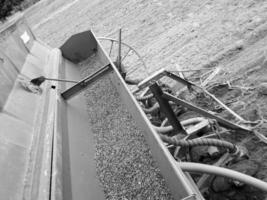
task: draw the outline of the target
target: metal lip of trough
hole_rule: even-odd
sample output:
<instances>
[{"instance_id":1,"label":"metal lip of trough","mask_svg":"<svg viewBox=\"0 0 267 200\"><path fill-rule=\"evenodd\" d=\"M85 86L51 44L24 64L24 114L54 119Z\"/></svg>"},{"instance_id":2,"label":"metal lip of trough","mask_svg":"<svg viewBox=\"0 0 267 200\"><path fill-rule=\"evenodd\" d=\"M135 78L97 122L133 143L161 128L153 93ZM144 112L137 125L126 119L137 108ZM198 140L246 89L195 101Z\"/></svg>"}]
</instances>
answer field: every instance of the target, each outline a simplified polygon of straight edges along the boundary
<instances>
[{"instance_id":1,"label":"metal lip of trough","mask_svg":"<svg viewBox=\"0 0 267 200\"><path fill-rule=\"evenodd\" d=\"M62 83L51 82L56 86L55 90L51 89L47 83L46 88L41 97L36 97L41 103L37 105L34 113L34 117L30 127L21 128L20 132L31 132L34 137L29 135L29 146L27 147L25 155L21 158L25 166L25 170L18 169L21 181L16 192L16 199L21 199L22 195L26 199L52 199L56 200L67 199L82 199L90 194L88 189L92 184L97 182L97 180L83 179L85 183L81 185L82 169L87 174L94 176L93 172L88 171L86 163L88 163L88 158L93 159L92 152L86 152L88 143L85 142L85 133L87 133L87 123L85 119L75 121L75 117L86 117L84 97L81 94L68 102L61 97L61 92L65 90L67 85ZM103 65L110 64L112 69L108 73L122 100L141 129L146 133L145 138L151 149L152 154L158 165L175 199L203 199L203 198L188 173L183 172L177 165L175 161L163 144L157 133L156 133L132 94L127 87L119 72L97 39L92 31L86 31L88 37L82 37L82 40L91 41L94 47L90 46L81 50L86 52L89 48L91 52L97 50L97 52L103 60ZM29 76L37 76L41 73L59 78L63 78L68 73L77 79L79 72L75 67L75 59L71 62L67 63L64 57L66 52L62 49L62 55L59 49L52 49L36 39L24 20L22 15L21 18L14 21L15 25L8 25L23 32L12 36L13 43L17 45L18 53L13 55L7 52L7 56L12 64L18 67L22 62L23 68L17 68L20 72L27 72ZM0 196L10 198L12 194L7 190L0 189ZM17 107L22 116L29 111L22 107ZM32 60L38 62L33 66L24 64ZM80 138L75 138L75 133L77 127L80 132ZM101 200L103 196L101 192L97 193L94 196ZM35 95L26 93L19 98L26 96L33 96ZM5 161L10 162L11 157L4 157ZM88 55L86 54L80 54L84 60ZM17 122L14 120L14 126L9 129L13 130ZM4 174L7 168L0 168ZM83 150L87 157L81 156ZM72 146L77 141L80 145ZM8 130L0 129L4 133ZM2 178L1 185L5 184ZM72 161L79 164L73 165ZM67 47L68 50L75 48ZM42 66L37 65L42 62ZM64 65L68 64L68 69ZM11 91L14 92L14 86ZM40 59L45 56L44 60ZM17 162L13 159L14 164ZM27 34L22 36L26 32Z\"/></svg>"}]
</instances>

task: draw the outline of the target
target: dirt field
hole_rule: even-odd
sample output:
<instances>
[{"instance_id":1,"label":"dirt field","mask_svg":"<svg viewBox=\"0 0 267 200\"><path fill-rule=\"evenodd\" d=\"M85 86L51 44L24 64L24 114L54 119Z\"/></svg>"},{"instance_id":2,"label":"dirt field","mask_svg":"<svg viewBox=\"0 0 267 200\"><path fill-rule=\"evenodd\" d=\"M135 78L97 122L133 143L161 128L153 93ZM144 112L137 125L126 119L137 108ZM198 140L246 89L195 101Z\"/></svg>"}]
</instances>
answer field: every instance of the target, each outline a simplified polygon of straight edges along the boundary
<instances>
[{"instance_id":1,"label":"dirt field","mask_svg":"<svg viewBox=\"0 0 267 200\"><path fill-rule=\"evenodd\" d=\"M115 0L108 1L100 0L78 0L74 1L68 0L47 1L43 0L40 4L26 11L26 16L37 37L54 47L60 46L68 37L74 33L89 29L93 29L97 36L104 36L117 37L116 31L121 27L123 28L123 41L135 47L143 57L151 72L163 67L171 68L177 64L182 69L198 69L204 67L212 68L220 65L222 70L211 82L224 83L229 80L232 86L239 86L235 89L229 89L225 87L220 87L214 90L215 95L240 115L247 120L256 121L267 117L267 88L261 83L267 82L267 36L267 1L261 0L194 0L190 1L184 0L177 1L173 0L133 0L129 1ZM235 138L244 143L249 150L250 156L262 163L257 177L267 181L267 146L253 136L242 135ZM256 129L267 136L267 124L263 119L262 123ZM223 111L222 115L230 120L235 120Z\"/></svg>"}]
</instances>

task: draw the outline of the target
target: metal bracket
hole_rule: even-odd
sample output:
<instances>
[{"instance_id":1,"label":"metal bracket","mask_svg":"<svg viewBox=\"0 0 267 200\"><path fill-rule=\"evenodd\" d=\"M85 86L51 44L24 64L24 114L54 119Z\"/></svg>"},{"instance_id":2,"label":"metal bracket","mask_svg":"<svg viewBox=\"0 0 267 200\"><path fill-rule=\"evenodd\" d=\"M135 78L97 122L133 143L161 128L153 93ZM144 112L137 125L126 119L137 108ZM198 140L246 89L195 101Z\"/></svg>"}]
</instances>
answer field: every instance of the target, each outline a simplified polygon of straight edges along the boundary
<instances>
[{"instance_id":1,"label":"metal bracket","mask_svg":"<svg viewBox=\"0 0 267 200\"><path fill-rule=\"evenodd\" d=\"M187 86L190 91L192 85L194 85L194 84L180 77L175 74L168 71L165 71L165 75L170 78L180 83L182 83L182 84Z\"/></svg>"},{"instance_id":2,"label":"metal bracket","mask_svg":"<svg viewBox=\"0 0 267 200\"><path fill-rule=\"evenodd\" d=\"M157 81L164 76L165 76L165 69L163 68L159 70L154 73L150 76L145 79L138 84L138 90L141 90L153 84Z\"/></svg>"},{"instance_id":3,"label":"metal bracket","mask_svg":"<svg viewBox=\"0 0 267 200\"><path fill-rule=\"evenodd\" d=\"M171 107L169 103L166 99L162 97L163 93L163 92L160 87L159 87L157 83L155 83L149 87L154 96L157 100L160 106L161 111L165 114L168 119L168 120L173 127L173 128L176 132L175 136L178 133L183 133L181 134L187 135L187 133L186 132L177 118Z\"/></svg>"},{"instance_id":4,"label":"metal bracket","mask_svg":"<svg viewBox=\"0 0 267 200\"><path fill-rule=\"evenodd\" d=\"M192 83L184 79L173 73L168 71L163 68L157 71L153 74L138 84L138 91L139 91L147 87L148 87L153 84L160 79L165 76L166 76L184 85L185 85L190 89L193 84L194 86L194 83Z\"/></svg>"},{"instance_id":5,"label":"metal bracket","mask_svg":"<svg viewBox=\"0 0 267 200\"><path fill-rule=\"evenodd\" d=\"M63 99L68 100L74 96L78 94L85 89L91 84L94 82L99 78L106 74L110 71L112 70L112 68L111 63L100 68L99 70L88 76L70 88L64 91L61 95Z\"/></svg>"}]
</instances>

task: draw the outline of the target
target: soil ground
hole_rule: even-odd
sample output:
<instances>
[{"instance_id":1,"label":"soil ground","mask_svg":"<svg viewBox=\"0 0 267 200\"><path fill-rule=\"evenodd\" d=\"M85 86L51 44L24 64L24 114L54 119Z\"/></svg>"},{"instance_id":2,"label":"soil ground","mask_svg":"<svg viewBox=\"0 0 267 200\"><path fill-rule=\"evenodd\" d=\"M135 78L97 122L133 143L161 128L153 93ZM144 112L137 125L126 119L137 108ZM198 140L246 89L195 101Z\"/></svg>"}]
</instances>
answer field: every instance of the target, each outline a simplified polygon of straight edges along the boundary
<instances>
[{"instance_id":1,"label":"soil ground","mask_svg":"<svg viewBox=\"0 0 267 200\"><path fill-rule=\"evenodd\" d=\"M70 36L74 33L89 29L93 29L97 36L103 36L118 37L116 32L121 26L123 30L122 40L135 47L143 57L149 68L149 73L161 68L172 68L177 65L182 69L198 69L203 67L210 68L220 66L222 70L212 79L213 83L224 83L229 80L233 86L239 86L239 89L233 89L217 88L215 95L241 116L247 120L255 121L267 117L267 92L265 87L260 85L267 81L267 36L267 1L263 0L182 0L178 1L172 0L131 0L126 1L118 0L105 1L101 0L59 0L55 1L44 0L24 12L37 37L54 47L58 47ZM238 140L243 141L248 148L251 156L255 159L261 161L262 165L258 177L267 181L267 146L251 135L241 135ZM267 136L267 123L263 123L256 129ZM222 112L223 116L234 121L232 117ZM135 74L141 78L144 74Z\"/></svg>"}]
</instances>

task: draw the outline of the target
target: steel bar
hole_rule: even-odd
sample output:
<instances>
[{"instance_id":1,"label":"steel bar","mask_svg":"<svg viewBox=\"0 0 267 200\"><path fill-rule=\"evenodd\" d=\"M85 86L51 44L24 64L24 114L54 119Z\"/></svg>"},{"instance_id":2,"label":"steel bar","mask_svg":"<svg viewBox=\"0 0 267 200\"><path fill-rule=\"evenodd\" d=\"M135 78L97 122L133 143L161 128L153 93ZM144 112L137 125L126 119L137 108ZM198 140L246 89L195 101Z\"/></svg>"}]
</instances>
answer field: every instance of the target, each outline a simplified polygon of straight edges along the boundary
<instances>
[{"instance_id":1,"label":"steel bar","mask_svg":"<svg viewBox=\"0 0 267 200\"><path fill-rule=\"evenodd\" d=\"M218 99L212 94L206 90L207 89L202 88L203 92L207 94L208 95L218 103L225 109L230 113L236 118L241 121L245 121L244 119L232 110Z\"/></svg>"},{"instance_id":2,"label":"steel bar","mask_svg":"<svg viewBox=\"0 0 267 200\"><path fill-rule=\"evenodd\" d=\"M230 113L236 118L241 121L245 121L244 119L232 110L217 98L212 94L209 92L204 88L188 81L180 77L175 74L170 72L163 69L162 69L158 71L150 77L141 82L138 86L139 90L144 89L142 88L146 87L154 81L159 80L161 77L166 76L170 78L187 86L188 90L189 89L192 87L190 86L194 86L200 89L218 103L225 109Z\"/></svg>"},{"instance_id":3,"label":"steel bar","mask_svg":"<svg viewBox=\"0 0 267 200\"><path fill-rule=\"evenodd\" d=\"M186 132L177 118L171 107L167 99L162 98L163 92L160 87L159 87L157 83L155 83L149 87L154 96L157 100L160 106L161 111L165 114L176 133L181 133L185 135L187 135L187 133Z\"/></svg>"},{"instance_id":4,"label":"steel bar","mask_svg":"<svg viewBox=\"0 0 267 200\"><path fill-rule=\"evenodd\" d=\"M221 67L217 67L205 80L201 83L201 86L204 87L219 73L221 69Z\"/></svg>"},{"instance_id":5,"label":"steel bar","mask_svg":"<svg viewBox=\"0 0 267 200\"><path fill-rule=\"evenodd\" d=\"M165 76L165 69L163 68L155 72L150 76L148 77L138 84L138 90L141 90L145 88L154 83L164 76Z\"/></svg>"},{"instance_id":6,"label":"steel bar","mask_svg":"<svg viewBox=\"0 0 267 200\"><path fill-rule=\"evenodd\" d=\"M125 54L121 60L121 62L124 60L132 49L130 47L129 49Z\"/></svg>"},{"instance_id":7,"label":"steel bar","mask_svg":"<svg viewBox=\"0 0 267 200\"><path fill-rule=\"evenodd\" d=\"M61 92L61 97L62 95L63 99L67 100L78 94L86 88L90 84L94 82L99 78L107 73L112 70L112 68L110 64L109 64L102 67L99 70L92 74L88 76L73 86L62 93Z\"/></svg>"},{"instance_id":8,"label":"steel bar","mask_svg":"<svg viewBox=\"0 0 267 200\"><path fill-rule=\"evenodd\" d=\"M189 90L193 84L194 86L194 84L180 77L175 74L168 71L165 71L165 75L174 80L187 86L188 88Z\"/></svg>"},{"instance_id":9,"label":"steel bar","mask_svg":"<svg viewBox=\"0 0 267 200\"><path fill-rule=\"evenodd\" d=\"M209 70L209 71L212 69L204 68L202 68L200 69L185 70L171 70L169 71L174 73L175 72L183 72L181 73L188 72L193 72L205 70Z\"/></svg>"},{"instance_id":10,"label":"steel bar","mask_svg":"<svg viewBox=\"0 0 267 200\"><path fill-rule=\"evenodd\" d=\"M114 41L111 40L111 44L109 54L110 57L111 55L111 54L113 46Z\"/></svg>"},{"instance_id":11,"label":"steel bar","mask_svg":"<svg viewBox=\"0 0 267 200\"><path fill-rule=\"evenodd\" d=\"M248 132L252 132L250 129L243 127L239 125L233 123L227 120L212 114L209 112L190 103L176 97L170 94L164 92L162 96L164 99L172 101L178 104L188 108L205 116L206 117L208 117L217 120L218 123L222 126L226 128L228 128L236 130Z\"/></svg>"},{"instance_id":12,"label":"steel bar","mask_svg":"<svg viewBox=\"0 0 267 200\"><path fill-rule=\"evenodd\" d=\"M119 35L118 42L119 40L118 47L118 53L117 62L117 66L119 71L122 72L121 63L121 29L119 29Z\"/></svg>"},{"instance_id":13,"label":"steel bar","mask_svg":"<svg viewBox=\"0 0 267 200\"><path fill-rule=\"evenodd\" d=\"M78 83L79 81L70 80L62 79L48 78L45 77L45 81L46 80L56 81L65 82Z\"/></svg>"},{"instance_id":14,"label":"steel bar","mask_svg":"<svg viewBox=\"0 0 267 200\"><path fill-rule=\"evenodd\" d=\"M139 84L138 85L138 89L141 90L157 81L161 78L165 76L166 76L184 85L185 85L190 89L193 84L194 86L194 84L180 77L175 74L165 70L163 67L162 69L161 69L157 71L153 74L144 80Z\"/></svg>"}]
</instances>

